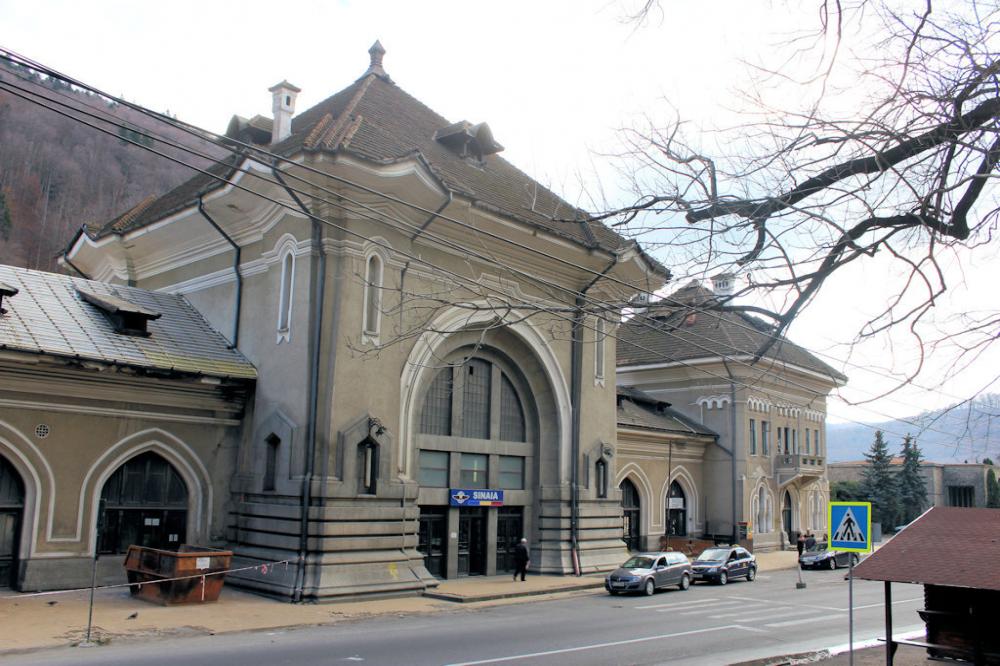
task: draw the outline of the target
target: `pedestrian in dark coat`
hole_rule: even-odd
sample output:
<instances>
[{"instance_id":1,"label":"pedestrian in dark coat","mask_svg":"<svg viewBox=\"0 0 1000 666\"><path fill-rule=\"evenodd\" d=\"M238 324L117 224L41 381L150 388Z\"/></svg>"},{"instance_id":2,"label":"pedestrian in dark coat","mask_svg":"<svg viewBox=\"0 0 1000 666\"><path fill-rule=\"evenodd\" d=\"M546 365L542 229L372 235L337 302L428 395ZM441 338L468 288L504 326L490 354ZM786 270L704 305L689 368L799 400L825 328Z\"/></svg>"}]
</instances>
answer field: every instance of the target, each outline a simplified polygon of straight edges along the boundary
<instances>
[{"instance_id":1,"label":"pedestrian in dark coat","mask_svg":"<svg viewBox=\"0 0 1000 666\"><path fill-rule=\"evenodd\" d=\"M810 530L807 534L805 542L805 546L806 550L811 550L815 547L816 543L816 539L814 535L813 535Z\"/></svg>"},{"instance_id":2,"label":"pedestrian in dark coat","mask_svg":"<svg viewBox=\"0 0 1000 666\"><path fill-rule=\"evenodd\" d=\"M805 546L805 536L800 532L797 538L797 551L799 556L801 557Z\"/></svg>"},{"instance_id":3,"label":"pedestrian in dark coat","mask_svg":"<svg viewBox=\"0 0 1000 666\"><path fill-rule=\"evenodd\" d=\"M520 574L521 581L525 581L526 572L530 561L530 557L527 545L527 540L523 537L520 542L515 546L514 553L514 557L515 569L513 579L515 582Z\"/></svg>"}]
</instances>

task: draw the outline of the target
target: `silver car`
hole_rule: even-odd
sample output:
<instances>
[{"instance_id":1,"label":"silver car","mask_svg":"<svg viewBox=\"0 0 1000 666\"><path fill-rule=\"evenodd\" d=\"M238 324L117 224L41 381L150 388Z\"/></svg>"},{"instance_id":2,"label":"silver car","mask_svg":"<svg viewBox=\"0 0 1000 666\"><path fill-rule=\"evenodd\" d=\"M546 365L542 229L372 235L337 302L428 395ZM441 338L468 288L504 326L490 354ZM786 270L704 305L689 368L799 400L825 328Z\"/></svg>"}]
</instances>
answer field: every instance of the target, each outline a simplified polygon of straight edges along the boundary
<instances>
[{"instance_id":1,"label":"silver car","mask_svg":"<svg viewBox=\"0 0 1000 666\"><path fill-rule=\"evenodd\" d=\"M687 590L690 586L692 578L690 560L681 552L653 552L633 555L620 567L607 576L605 580L605 587L609 594L614 595L624 592L642 592L649 596L660 588L676 585L682 590Z\"/></svg>"}]
</instances>

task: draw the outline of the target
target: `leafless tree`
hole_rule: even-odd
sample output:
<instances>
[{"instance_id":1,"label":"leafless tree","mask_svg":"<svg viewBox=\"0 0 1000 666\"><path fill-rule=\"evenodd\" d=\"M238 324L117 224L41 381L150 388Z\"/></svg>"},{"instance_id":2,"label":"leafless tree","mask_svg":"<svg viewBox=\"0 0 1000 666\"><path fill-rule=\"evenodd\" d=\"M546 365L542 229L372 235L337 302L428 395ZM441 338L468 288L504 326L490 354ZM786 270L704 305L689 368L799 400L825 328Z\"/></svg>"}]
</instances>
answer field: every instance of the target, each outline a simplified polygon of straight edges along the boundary
<instances>
[{"instance_id":1,"label":"leafless tree","mask_svg":"<svg viewBox=\"0 0 1000 666\"><path fill-rule=\"evenodd\" d=\"M892 300L858 332L859 339L903 326L920 341L923 354L947 346L957 352L955 369L973 362L997 336L1000 314L996 307L965 314L960 321L934 321L934 306L961 277L954 265L972 252L989 253L998 220L997 165L1000 155L1000 11L996 3L971 0L950 3L820 0L815 27L786 41L780 65L755 66L742 93L739 124L724 129L696 133L682 120L625 129L623 157L634 198L628 206L609 209L603 217L621 231L653 241L668 239L673 249L672 266L683 256L692 271L708 274L729 270L748 279L742 294L770 292L778 308L752 308L775 323L775 335L782 334L829 280L857 261L881 262L894 283ZM670 12L670 5L645 2L630 16L645 29L655 29L656 14ZM908 380L920 373L923 357L907 368Z\"/></svg>"}]
</instances>

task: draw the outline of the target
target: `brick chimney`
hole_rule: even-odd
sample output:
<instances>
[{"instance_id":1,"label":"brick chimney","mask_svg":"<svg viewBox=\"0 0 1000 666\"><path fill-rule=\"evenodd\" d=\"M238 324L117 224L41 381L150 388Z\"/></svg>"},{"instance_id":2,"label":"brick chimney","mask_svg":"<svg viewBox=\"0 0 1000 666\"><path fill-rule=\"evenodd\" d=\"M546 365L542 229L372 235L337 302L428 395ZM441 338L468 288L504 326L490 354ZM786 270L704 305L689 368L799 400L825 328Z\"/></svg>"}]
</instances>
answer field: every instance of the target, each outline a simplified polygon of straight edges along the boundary
<instances>
[{"instance_id":1,"label":"brick chimney","mask_svg":"<svg viewBox=\"0 0 1000 666\"><path fill-rule=\"evenodd\" d=\"M268 89L272 94L272 110L273 118L271 143L275 144L291 136L291 121L294 111L296 96L302 90L284 80Z\"/></svg>"}]
</instances>

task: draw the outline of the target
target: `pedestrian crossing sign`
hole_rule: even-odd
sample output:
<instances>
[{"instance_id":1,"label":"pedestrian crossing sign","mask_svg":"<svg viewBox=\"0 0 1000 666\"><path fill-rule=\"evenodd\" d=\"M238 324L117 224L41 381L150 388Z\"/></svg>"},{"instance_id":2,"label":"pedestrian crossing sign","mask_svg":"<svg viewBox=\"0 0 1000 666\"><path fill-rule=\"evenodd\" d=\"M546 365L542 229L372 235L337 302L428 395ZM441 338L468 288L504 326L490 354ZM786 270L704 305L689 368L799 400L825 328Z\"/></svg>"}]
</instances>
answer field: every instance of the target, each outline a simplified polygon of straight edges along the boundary
<instances>
[{"instance_id":1,"label":"pedestrian crossing sign","mask_svg":"<svg viewBox=\"0 0 1000 666\"><path fill-rule=\"evenodd\" d=\"M871 552L871 502L830 502L828 512L828 528L832 530L830 534L829 547L832 550L852 552Z\"/></svg>"}]
</instances>

